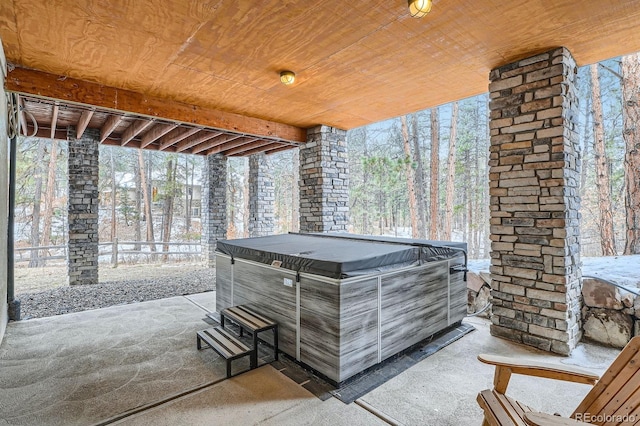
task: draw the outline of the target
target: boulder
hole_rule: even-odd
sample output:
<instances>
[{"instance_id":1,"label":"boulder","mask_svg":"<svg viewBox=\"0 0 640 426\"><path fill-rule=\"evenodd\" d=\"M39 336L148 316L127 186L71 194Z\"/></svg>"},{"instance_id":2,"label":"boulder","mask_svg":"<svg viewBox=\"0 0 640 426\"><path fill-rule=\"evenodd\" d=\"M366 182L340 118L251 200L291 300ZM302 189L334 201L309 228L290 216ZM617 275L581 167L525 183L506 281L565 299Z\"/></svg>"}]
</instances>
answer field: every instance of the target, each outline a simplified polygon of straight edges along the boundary
<instances>
[{"instance_id":1,"label":"boulder","mask_svg":"<svg viewBox=\"0 0 640 426\"><path fill-rule=\"evenodd\" d=\"M582 292L584 304L591 308L599 308L613 310L622 310L624 307L622 296L618 288L605 282L596 279L588 278L584 278L583 283ZM626 302L629 303L628 299Z\"/></svg>"},{"instance_id":2,"label":"boulder","mask_svg":"<svg viewBox=\"0 0 640 426\"><path fill-rule=\"evenodd\" d=\"M634 326L632 317L624 314L616 310L600 309L596 308L588 310L584 318L584 337L599 343L618 348L623 348L628 342L632 336Z\"/></svg>"}]
</instances>

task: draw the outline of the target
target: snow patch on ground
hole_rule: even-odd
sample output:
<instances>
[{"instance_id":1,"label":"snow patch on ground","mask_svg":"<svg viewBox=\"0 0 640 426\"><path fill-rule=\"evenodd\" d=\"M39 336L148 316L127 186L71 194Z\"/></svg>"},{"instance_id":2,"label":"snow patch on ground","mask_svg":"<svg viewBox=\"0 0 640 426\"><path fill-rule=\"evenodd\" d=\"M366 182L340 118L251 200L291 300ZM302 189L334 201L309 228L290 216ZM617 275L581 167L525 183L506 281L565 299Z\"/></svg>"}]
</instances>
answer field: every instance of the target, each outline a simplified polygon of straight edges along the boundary
<instances>
[{"instance_id":1,"label":"snow patch on ground","mask_svg":"<svg viewBox=\"0 0 640 426\"><path fill-rule=\"evenodd\" d=\"M635 288L640 288L640 255L632 255L628 256L592 257L582 257L583 265L582 272L583 276L591 276L608 280L620 285ZM471 272L489 271L490 261L489 259L468 260L468 267Z\"/></svg>"}]
</instances>

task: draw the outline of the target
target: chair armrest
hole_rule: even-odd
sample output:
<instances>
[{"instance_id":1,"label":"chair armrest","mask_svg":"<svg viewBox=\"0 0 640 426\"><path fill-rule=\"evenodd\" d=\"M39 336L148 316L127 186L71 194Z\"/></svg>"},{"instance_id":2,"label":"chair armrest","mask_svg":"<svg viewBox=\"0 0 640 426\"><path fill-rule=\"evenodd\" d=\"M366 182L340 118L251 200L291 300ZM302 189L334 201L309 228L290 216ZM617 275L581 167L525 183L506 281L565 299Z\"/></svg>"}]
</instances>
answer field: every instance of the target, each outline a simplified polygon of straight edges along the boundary
<instances>
[{"instance_id":1,"label":"chair armrest","mask_svg":"<svg viewBox=\"0 0 640 426\"><path fill-rule=\"evenodd\" d=\"M527 424L531 426L571 426L590 425L589 423L585 423L580 421L564 417L557 416L544 413L531 412L526 414L525 412L524 419Z\"/></svg>"},{"instance_id":2,"label":"chair armrest","mask_svg":"<svg viewBox=\"0 0 640 426\"><path fill-rule=\"evenodd\" d=\"M496 366L494 381L494 387L497 392L505 394L511 374L519 374L553 379L593 385L599 380L599 376L589 371L580 368L569 366L546 363L541 363L534 361L517 359L494 355L479 354L477 359L484 363Z\"/></svg>"}]
</instances>

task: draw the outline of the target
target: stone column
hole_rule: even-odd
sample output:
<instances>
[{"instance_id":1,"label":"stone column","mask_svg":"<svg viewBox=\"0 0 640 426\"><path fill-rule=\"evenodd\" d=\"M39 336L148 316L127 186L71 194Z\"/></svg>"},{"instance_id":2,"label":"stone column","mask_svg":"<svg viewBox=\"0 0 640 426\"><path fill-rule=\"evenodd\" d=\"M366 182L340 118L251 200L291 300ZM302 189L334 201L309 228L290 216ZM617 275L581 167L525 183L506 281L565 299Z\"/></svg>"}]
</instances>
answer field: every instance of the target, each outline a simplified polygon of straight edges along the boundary
<instances>
[{"instance_id":1,"label":"stone column","mask_svg":"<svg viewBox=\"0 0 640 426\"><path fill-rule=\"evenodd\" d=\"M69 285L98 284L98 204L99 148L100 132L96 129L87 129L81 138L76 138L76 129L69 126L68 131L68 279Z\"/></svg>"},{"instance_id":2,"label":"stone column","mask_svg":"<svg viewBox=\"0 0 640 426\"><path fill-rule=\"evenodd\" d=\"M215 155L208 155L205 159L205 166L203 170L202 205L202 237L201 242L203 259L209 267L215 267L215 252L217 239L226 239L227 235L227 199L226 195L227 191L227 158L219 153Z\"/></svg>"},{"instance_id":3,"label":"stone column","mask_svg":"<svg viewBox=\"0 0 640 426\"><path fill-rule=\"evenodd\" d=\"M319 232L347 232L349 203L348 184L348 162L346 142L346 131L326 126L319 126L307 130L307 143L300 150L300 232L304 233Z\"/></svg>"},{"instance_id":4,"label":"stone column","mask_svg":"<svg viewBox=\"0 0 640 426\"><path fill-rule=\"evenodd\" d=\"M580 202L578 190L580 167L576 133L577 99L575 94L576 64L567 48L559 48L491 70L490 77L490 110L491 152L490 157L491 263L493 307L491 334L557 353L569 354L581 337L580 297L581 263L579 251L579 212Z\"/></svg>"},{"instance_id":5,"label":"stone column","mask_svg":"<svg viewBox=\"0 0 640 426\"><path fill-rule=\"evenodd\" d=\"M249 200L249 212L248 231L249 237L254 237L274 234L274 206L275 196L271 165L268 157L264 153L260 153L249 156L249 180L248 184L249 188L248 194Z\"/></svg>"}]
</instances>

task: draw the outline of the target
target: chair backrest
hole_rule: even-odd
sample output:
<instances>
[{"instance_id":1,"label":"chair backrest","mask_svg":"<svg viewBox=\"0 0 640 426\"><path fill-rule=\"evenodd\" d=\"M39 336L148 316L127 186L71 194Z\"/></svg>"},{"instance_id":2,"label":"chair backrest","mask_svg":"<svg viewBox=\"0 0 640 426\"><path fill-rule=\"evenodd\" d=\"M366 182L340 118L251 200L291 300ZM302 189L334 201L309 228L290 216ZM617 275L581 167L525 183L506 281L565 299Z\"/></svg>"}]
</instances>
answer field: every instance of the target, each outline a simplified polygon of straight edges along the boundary
<instances>
[{"instance_id":1,"label":"chair backrest","mask_svg":"<svg viewBox=\"0 0 640 426\"><path fill-rule=\"evenodd\" d=\"M577 420L598 425L632 425L640 422L640 335L632 339L613 362L609 368L576 409L571 417Z\"/></svg>"}]
</instances>

